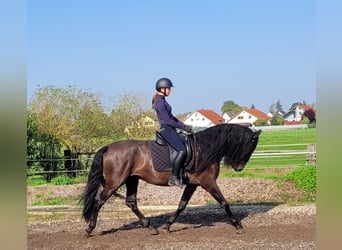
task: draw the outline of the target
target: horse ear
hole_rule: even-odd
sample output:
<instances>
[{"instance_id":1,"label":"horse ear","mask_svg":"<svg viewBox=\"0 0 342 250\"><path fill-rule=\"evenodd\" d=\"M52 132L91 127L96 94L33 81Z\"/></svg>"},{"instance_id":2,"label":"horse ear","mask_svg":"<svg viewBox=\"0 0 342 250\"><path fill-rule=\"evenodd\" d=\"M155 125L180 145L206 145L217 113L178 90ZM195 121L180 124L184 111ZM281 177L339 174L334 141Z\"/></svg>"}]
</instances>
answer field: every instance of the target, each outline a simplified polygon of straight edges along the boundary
<instances>
[{"instance_id":1,"label":"horse ear","mask_svg":"<svg viewBox=\"0 0 342 250\"><path fill-rule=\"evenodd\" d=\"M254 132L254 134L253 138L255 138L259 137L260 133L261 135L262 130L258 130Z\"/></svg>"}]
</instances>

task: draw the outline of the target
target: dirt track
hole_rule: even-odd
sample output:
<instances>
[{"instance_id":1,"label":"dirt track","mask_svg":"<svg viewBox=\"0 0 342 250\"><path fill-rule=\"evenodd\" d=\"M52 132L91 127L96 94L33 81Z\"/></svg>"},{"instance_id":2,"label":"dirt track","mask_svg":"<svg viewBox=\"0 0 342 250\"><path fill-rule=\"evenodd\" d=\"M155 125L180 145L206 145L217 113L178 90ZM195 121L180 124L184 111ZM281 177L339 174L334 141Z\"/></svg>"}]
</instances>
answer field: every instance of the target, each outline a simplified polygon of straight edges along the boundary
<instances>
[{"instance_id":1,"label":"dirt track","mask_svg":"<svg viewBox=\"0 0 342 250\"><path fill-rule=\"evenodd\" d=\"M79 218L80 214L75 214L73 219L57 220L31 223L28 227L28 249L190 249L315 249L315 220L316 210L314 205L296 207L265 205L250 205L232 206L232 211L241 218L245 232L237 235L234 228L225 222L226 218L223 209L216 205L208 205L202 207L188 208L171 228L171 234L161 228L166 221L168 213L164 211L159 215L150 215L151 223L158 228L160 235L151 235L150 230L141 228L135 218L118 218L114 213L106 212L102 213L92 237L87 237L85 233L86 224ZM152 209L141 209L146 213Z\"/></svg>"},{"instance_id":2,"label":"dirt track","mask_svg":"<svg viewBox=\"0 0 342 250\"><path fill-rule=\"evenodd\" d=\"M28 220L27 249L316 249L316 209L315 205L296 206L278 205L266 199L262 202L250 202L254 204L235 205L231 206L233 213L243 220L244 234L236 234L234 227L227 223L224 209L217 205L207 205L203 200L208 201L208 197L199 190L194 198L195 202L185 210L171 227L171 233L164 232L163 226L171 212L175 210L179 195L182 191L178 189L171 192L165 192L165 188L160 194L153 193L153 197L145 190L153 187L143 185L140 190L140 209L151 220L151 224L158 228L159 235L151 235L149 229L141 228L135 216L124 205L124 201L116 199L104 206L99 215L98 223L91 238L85 235L86 223L82 220L79 208L69 208L65 211L57 207L54 212L51 208L29 208L30 215ZM264 195L269 197L267 189L271 184L255 185L247 180L246 186L252 186L255 192L263 191ZM162 197L164 204L150 204L156 197ZM178 197L176 202L171 201L171 197ZM275 189L268 191L274 193L280 193ZM245 193L250 194L245 187ZM67 186L67 190L74 189ZM220 186L227 185L222 182ZM150 196L150 202L146 201ZM243 197L237 199L248 199ZM230 183L235 181L230 179ZM234 200L231 196L230 200Z\"/></svg>"}]
</instances>

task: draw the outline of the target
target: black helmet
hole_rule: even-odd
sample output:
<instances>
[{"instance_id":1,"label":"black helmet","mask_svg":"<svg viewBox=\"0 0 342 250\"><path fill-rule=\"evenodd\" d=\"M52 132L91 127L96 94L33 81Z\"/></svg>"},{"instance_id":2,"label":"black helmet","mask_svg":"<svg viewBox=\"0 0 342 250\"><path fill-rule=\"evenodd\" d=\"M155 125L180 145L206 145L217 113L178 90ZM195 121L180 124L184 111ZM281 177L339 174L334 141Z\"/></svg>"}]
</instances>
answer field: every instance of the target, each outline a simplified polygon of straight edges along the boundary
<instances>
[{"instance_id":1,"label":"black helmet","mask_svg":"<svg viewBox=\"0 0 342 250\"><path fill-rule=\"evenodd\" d=\"M173 83L172 85L171 79L170 81L168 78L163 78L159 79L156 83L156 88L157 92L160 88L169 88L173 87Z\"/></svg>"}]
</instances>

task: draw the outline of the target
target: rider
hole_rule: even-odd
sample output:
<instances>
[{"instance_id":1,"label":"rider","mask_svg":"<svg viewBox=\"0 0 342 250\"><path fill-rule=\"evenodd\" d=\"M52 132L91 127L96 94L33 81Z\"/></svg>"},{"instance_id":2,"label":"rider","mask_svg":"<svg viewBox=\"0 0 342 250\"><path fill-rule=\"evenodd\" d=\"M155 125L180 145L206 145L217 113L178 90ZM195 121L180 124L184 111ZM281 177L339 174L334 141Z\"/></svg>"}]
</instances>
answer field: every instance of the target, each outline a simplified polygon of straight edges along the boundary
<instances>
[{"instance_id":1,"label":"rider","mask_svg":"<svg viewBox=\"0 0 342 250\"><path fill-rule=\"evenodd\" d=\"M180 168L184 165L186 158L186 148L176 130L176 128L182 129L188 132L191 132L191 126L186 125L172 115L172 109L169 103L167 102L165 97L170 95L173 85L171 81L167 78L160 78L156 83L156 93L153 97L152 102L152 107L156 112L160 126L160 133L167 141L177 152L173 165L172 174L169 179L168 184L170 186L177 186L182 187L182 182L179 177Z\"/></svg>"}]
</instances>

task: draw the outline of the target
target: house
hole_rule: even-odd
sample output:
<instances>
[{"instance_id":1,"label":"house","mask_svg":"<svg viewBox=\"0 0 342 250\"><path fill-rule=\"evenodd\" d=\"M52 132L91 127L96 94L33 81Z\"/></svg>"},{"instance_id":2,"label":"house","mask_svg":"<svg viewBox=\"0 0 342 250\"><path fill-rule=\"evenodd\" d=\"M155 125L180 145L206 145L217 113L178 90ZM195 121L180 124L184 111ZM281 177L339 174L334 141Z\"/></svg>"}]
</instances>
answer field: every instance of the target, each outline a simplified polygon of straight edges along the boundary
<instances>
[{"instance_id":1,"label":"house","mask_svg":"<svg viewBox=\"0 0 342 250\"><path fill-rule=\"evenodd\" d=\"M224 123L224 118L212 110L208 110L200 109L202 110L197 110L193 112L183 120L184 124L189 125L193 127L199 127L206 128L223 123Z\"/></svg>"},{"instance_id":2,"label":"house","mask_svg":"<svg viewBox=\"0 0 342 250\"><path fill-rule=\"evenodd\" d=\"M138 116L136 120L131 122L131 125L130 125L125 128L124 132L129 135L130 134L134 131L137 130L143 130L150 129L154 130L157 129L158 125L157 121L150 117L150 116L144 114L142 115Z\"/></svg>"},{"instance_id":3,"label":"house","mask_svg":"<svg viewBox=\"0 0 342 250\"><path fill-rule=\"evenodd\" d=\"M224 123L228 123L230 120L236 116L236 113L231 111L223 113L222 117L224 118Z\"/></svg>"},{"instance_id":4,"label":"house","mask_svg":"<svg viewBox=\"0 0 342 250\"><path fill-rule=\"evenodd\" d=\"M265 119L270 126L271 122L271 118L266 114L259 110L254 108L255 109L245 109L243 110L228 122L229 123L239 124L241 125L252 126L256 120L261 119Z\"/></svg>"},{"instance_id":5,"label":"house","mask_svg":"<svg viewBox=\"0 0 342 250\"><path fill-rule=\"evenodd\" d=\"M298 105L283 116L285 124L286 125L300 124L303 117L305 111L312 110L315 114L316 112L316 110L312 107L313 106L300 104L301 105Z\"/></svg>"}]
</instances>

